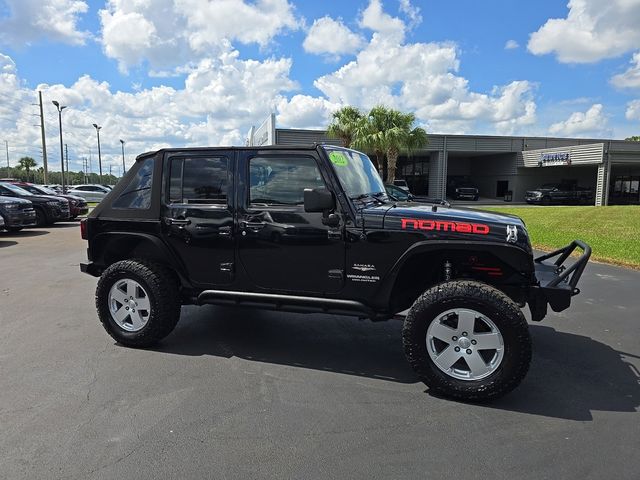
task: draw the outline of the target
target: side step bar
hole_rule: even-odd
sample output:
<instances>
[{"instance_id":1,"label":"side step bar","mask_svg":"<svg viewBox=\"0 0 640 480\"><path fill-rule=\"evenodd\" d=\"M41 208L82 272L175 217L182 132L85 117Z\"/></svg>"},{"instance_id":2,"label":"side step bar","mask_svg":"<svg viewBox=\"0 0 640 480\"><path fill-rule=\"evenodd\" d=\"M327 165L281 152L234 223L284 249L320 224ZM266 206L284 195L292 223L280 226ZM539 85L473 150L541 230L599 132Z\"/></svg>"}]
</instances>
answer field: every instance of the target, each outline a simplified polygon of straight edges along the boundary
<instances>
[{"instance_id":1,"label":"side step bar","mask_svg":"<svg viewBox=\"0 0 640 480\"><path fill-rule=\"evenodd\" d=\"M333 299L318 297L294 296L289 295L217 290L205 290L198 295L197 304L237 305L303 313L327 313L365 317L374 317L375 315L373 311L360 302L349 300Z\"/></svg>"}]
</instances>

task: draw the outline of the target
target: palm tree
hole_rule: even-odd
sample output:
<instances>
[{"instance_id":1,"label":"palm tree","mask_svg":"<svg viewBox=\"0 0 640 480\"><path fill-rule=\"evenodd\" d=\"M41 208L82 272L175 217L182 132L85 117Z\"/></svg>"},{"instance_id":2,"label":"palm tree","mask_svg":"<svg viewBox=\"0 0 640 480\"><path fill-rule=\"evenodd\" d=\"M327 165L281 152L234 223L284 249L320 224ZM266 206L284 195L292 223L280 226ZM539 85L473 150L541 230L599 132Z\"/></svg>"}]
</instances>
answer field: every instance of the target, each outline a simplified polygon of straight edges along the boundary
<instances>
[{"instance_id":1,"label":"palm tree","mask_svg":"<svg viewBox=\"0 0 640 480\"><path fill-rule=\"evenodd\" d=\"M332 122L327 129L327 136L340 139L345 147L350 148L354 143L363 127L363 115L357 108L350 106L345 106L333 113L333 118Z\"/></svg>"},{"instance_id":2,"label":"palm tree","mask_svg":"<svg viewBox=\"0 0 640 480\"><path fill-rule=\"evenodd\" d=\"M25 170L27 178L27 182L29 179L29 174L30 170L36 167L37 165L36 161L33 158L29 157L23 157L19 159L18 164L16 167L20 170Z\"/></svg>"}]
</instances>

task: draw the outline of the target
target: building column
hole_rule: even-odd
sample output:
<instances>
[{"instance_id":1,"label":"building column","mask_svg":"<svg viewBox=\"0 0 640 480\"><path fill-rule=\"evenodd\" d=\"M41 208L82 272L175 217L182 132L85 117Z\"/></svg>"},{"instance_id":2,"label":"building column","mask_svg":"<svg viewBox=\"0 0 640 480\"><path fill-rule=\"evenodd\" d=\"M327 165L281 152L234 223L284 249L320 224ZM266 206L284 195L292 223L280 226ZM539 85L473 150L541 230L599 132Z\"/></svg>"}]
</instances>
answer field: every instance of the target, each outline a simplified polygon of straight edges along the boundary
<instances>
[{"instance_id":1,"label":"building column","mask_svg":"<svg viewBox=\"0 0 640 480\"><path fill-rule=\"evenodd\" d=\"M610 171L610 163L608 160L598 165L597 175L597 179L595 197L595 206L603 206L608 204L608 199L607 197L609 176L608 174Z\"/></svg>"}]
</instances>

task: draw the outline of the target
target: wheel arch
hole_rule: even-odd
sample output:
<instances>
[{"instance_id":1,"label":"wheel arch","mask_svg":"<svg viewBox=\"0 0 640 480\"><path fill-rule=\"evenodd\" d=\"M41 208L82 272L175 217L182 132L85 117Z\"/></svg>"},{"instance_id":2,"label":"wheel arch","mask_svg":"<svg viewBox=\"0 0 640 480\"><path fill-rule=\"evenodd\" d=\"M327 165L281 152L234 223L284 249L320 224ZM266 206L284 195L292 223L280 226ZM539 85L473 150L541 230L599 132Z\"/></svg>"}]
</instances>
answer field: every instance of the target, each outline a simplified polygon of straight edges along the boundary
<instances>
[{"instance_id":1,"label":"wheel arch","mask_svg":"<svg viewBox=\"0 0 640 480\"><path fill-rule=\"evenodd\" d=\"M454 263L456 276L493 285L513 297L515 291L524 286L529 286L533 280L534 270L532 255L518 247L494 242L480 243L464 241L424 241L413 245L394 264L384 279L377 297L395 313L407 308L429 287L444 280L444 262L448 260ZM487 271L463 268L462 263L475 258L479 265L490 264L500 269L501 277L489 275Z\"/></svg>"},{"instance_id":2,"label":"wheel arch","mask_svg":"<svg viewBox=\"0 0 640 480\"><path fill-rule=\"evenodd\" d=\"M187 279L186 270L183 264L163 242L160 238L150 234L134 232L104 232L96 235L91 241L92 260L95 264L100 265L103 270L118 261L130 259L140 259L164 265L175 273L183 286L191 286Z\"/></svg>"}]
</instances>

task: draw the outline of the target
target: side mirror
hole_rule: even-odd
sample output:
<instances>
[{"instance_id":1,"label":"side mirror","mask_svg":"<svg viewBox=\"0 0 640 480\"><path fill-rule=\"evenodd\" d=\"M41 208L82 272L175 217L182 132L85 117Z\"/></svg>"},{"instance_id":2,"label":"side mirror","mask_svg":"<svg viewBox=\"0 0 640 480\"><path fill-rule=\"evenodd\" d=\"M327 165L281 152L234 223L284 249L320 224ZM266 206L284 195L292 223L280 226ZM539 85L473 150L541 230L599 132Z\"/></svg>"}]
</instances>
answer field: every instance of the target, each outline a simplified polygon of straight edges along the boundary
<instances>
[{"instance_id":1,"label":"side mirror","mask_svg":"<svg viewBox=\"0 0 640 480\"><path fill-rule=\"evenodd\" d=\"M304 189L304 208L305 212L328 212L334 209L336 205L333 193L324 188L318 188L316 189Z\"/></svg>"}]
</instances>

